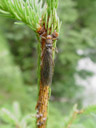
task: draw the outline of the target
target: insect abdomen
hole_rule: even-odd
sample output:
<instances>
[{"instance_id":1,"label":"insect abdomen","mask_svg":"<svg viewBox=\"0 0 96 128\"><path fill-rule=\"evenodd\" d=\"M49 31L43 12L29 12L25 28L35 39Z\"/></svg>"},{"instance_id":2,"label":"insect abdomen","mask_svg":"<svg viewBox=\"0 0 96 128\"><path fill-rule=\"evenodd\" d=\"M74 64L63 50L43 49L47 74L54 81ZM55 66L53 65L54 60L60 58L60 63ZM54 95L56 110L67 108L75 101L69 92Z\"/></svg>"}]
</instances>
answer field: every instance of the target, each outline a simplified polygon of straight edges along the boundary
<instances>
[{"instance_id":1,"label":"insect abdomen","mask_svg":"<svg viewBox=\"0 0 96 128\"><path fill-rule=\"evenodd\" d=\"M50 49L47 49L45 48L42 59L41 73L41 81L43 86L46 86L51 85L52 81L53 71L53 64L52 53L52 49L48 48Z\"/></svg>"}]
</instances>

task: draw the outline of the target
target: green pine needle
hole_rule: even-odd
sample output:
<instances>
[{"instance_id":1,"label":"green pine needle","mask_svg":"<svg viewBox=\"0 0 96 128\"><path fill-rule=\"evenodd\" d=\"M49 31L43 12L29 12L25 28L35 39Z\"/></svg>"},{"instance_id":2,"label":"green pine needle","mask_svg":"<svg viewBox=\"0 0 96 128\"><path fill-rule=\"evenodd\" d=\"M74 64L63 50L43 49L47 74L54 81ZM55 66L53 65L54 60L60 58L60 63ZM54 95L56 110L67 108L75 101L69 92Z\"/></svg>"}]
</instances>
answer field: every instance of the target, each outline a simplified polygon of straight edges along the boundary
<instances>
[{"instance_id":1,"label":"green pine needle","mask_svg":"<svg viewBox=\"0 0 96 128\"><path fill-rule=\"evenodd\" d=\"M58 5L58 0L47 0L47 4L46 2L43 7L43 2L42 0L38 1L40 0L25 0L27 1L21 0L0 0L0 13L3 15L13 18L18 19L16 20L21 21L26 24L30 27L35 31L36 31L38 27L40 26L39 21L42 19L42 24L45 23L45 26L47 30L48 28L48 32L46 33L51 34L56 30L58 32L59 32L61 24L61 22L60 22L58 17L57 14L56 10ZM51 29L52 31L50 32L49 30ZM42 18L43 17L43 20Z\"/></svg>"},{"instance_id":2,"label":"green pine needle","mask_svg":"<svg viewBox=\"0 0 96 128\"><path fill-rule=\"evenodd\" d=\"M39 2L39 0L26 0L26 2L23 0L0 0L0 12L4 15L6 16L7 15L18 20L23 22L33 29L35 31L36 31L39 25L39 20L41 19L42 15L43 14L45 10L45 6L42 5L43 1L42 3L42 0Z\"/></svg>"},{"instance_id":3,"label":"green pine needle","mask_svg":"<svg viewBox=\"0 0 96 128\"><path fill-rule=\"evenodd\" d=\"M89 115L93 113L96 114L96 105L91 105L93 106L89 106L85 108L84 109L84 110L83 114L85 115Z\"/></svg>"}]
</instances>

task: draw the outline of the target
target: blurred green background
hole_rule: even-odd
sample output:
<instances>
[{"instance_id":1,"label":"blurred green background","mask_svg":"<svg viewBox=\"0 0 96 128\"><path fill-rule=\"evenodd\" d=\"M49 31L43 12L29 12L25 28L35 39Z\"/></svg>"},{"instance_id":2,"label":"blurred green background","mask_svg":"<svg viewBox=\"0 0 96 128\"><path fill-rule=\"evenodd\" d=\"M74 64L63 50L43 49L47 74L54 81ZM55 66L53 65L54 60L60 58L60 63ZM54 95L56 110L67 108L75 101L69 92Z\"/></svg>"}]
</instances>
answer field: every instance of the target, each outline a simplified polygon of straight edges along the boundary
<instances>
[{"instance_id":1,"label":"blurred green background","mask_svg":"<svg viewBox=\"0 0 96 128\"><path fill-rule=\"evenodd\" d=\"M84 88L81 83L76 82L75 74L80 76L85 79L89 76L93 75L93 73L85 70L77 70L78 62L83 58L90 58L92 62L96 63L96 0L59 0L59 4L58 13L62 22L62 25L60 34L59 39L57 43L57 47L59 52L56 56L55 61L55 69L52 86L52 95L50 99L50 105L49 109L50 109L49 113L48 128L64 128L65 117L67 116L72 109L73 105L77 103L80 109L83 107L82 102L83 98L81 94L83 93ZM37 87L37 59L38 55L37 50L37 41L35 35L31 29L26 26L13 24L15 20L3 17L0 16L0 108L4 107L12 111L12 104L16 101L21 105L22 115L26 115L28 113L35 113L35 104L36 106L38 92ZM91 117L90 120L83 117L83 118L73 125L72 128L96 128L95 122L96 118ZM15 128L5 123L1 119L0 128Z\"/></svg>"}]
</instances>

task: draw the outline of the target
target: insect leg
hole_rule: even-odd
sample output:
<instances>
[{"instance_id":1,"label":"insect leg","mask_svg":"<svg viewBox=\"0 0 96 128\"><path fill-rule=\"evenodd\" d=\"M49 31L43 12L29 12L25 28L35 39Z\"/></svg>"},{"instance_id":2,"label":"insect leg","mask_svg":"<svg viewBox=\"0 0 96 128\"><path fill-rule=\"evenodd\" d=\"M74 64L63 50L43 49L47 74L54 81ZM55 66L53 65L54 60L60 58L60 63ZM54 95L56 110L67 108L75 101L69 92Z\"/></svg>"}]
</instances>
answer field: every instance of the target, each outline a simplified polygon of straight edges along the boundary
<instances>
[{"instance_id":1,"label":"insect leg","mask_svg":"<svg viewBox=\"0 0 96 128\"><path fill-rule=\"evenodd\" d=\"M60 38L56 37L52 39L54 41L59 39Z\"/></svg>"}]
</instances>

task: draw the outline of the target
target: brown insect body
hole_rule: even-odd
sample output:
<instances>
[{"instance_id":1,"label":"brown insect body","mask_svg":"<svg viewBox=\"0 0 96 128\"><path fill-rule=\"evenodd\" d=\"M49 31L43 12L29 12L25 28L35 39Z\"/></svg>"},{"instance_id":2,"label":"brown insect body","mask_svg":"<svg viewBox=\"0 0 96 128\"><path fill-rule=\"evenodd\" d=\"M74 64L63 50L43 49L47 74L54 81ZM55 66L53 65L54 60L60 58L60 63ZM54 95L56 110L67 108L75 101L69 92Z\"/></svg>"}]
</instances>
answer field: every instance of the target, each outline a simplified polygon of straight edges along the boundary
<instances>
[{"instance_id":1,"label":"brown insect body","mask_svg":"<svg viewBox=\"0 0 96 128\"><path fill-rule=\"evenodd\" d=\"M46 41L44 49L43 48L42 58L41 73L41 82L43 86L46 86L51 85L52 81L53 71L53 67L54 65L52 56L53 52L52 47L53 47L53 43L52 36L48 35Z\"/></svg>"}]
</instances>

